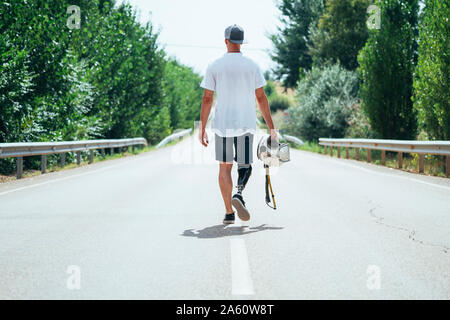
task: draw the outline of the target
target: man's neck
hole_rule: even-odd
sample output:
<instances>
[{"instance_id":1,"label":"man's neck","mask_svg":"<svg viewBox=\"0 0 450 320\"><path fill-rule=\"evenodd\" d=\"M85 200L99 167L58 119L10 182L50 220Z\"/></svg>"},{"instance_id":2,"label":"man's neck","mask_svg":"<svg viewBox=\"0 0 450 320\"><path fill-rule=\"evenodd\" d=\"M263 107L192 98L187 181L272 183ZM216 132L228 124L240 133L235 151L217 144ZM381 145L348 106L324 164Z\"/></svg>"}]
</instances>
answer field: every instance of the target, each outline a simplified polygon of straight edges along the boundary
<instances>
[{"instance_id":1,"label":"man's neck","mask_svg":"<svg viewBox=\"0 0 450 320\"><path fill-rule=\"evenodd\" d=\"M226 52L231 53L239 53L242 51L238 50L229 50Z\"/></svg>"}]
</instances>

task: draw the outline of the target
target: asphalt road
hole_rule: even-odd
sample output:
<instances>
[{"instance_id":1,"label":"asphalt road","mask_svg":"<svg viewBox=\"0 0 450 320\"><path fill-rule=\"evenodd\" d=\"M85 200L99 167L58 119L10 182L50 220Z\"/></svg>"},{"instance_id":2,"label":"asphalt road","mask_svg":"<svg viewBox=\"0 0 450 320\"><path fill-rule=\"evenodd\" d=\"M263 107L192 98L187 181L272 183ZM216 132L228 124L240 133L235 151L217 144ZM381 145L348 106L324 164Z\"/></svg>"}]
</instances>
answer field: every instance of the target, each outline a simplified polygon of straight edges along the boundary
<instances>
[{"instance_id":1,"label":"asphalt road","mask_svg":"<svg viewBox=\"0 0 450 320\"><path fill-rule=\"evenodd\" d=\"M0 185L0 299L242 299L423 299L450 299L450 180L417 175L355 161L291 150L291 162L273 171L272 180L279 210L273 211L264 204L264 178L261 163L255 162L253 175L244 194L253 218L248 222L225 227L221 224L224 210L217 182L217 164L213 159L213 145L203 150L192 136L175 145L136 156L114 160Z\"/></svg>"}]
</instances>

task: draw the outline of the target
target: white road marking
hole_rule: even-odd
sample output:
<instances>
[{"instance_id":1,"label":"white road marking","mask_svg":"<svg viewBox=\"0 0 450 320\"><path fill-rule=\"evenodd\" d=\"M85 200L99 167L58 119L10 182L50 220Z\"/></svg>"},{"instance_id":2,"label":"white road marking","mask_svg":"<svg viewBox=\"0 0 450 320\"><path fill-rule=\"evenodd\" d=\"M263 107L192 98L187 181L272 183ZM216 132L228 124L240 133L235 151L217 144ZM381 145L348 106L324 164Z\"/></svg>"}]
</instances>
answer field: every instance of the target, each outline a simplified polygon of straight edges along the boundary
<instances>
[{"instance_id":1,"label":"white road marking","mask_svg":"<svg viewBox=\"0 0 450 320\"><path fill-rule=\"evenodd\" d=\"M248 260L247 251L245 241L242 237L238 237L230 239L231 259L232 285L232 295L253 295L254 291L250 268ZM239 221L237 218L235 226L241 226Z\"/></svg>"},{"instance_id":2,"label":"white road marking","mask_svg":"<svg viewBox=\"0 0 450 320\"><path fill-rule=\"evenodd\" d=\"M331 159L318 155L311 155L309 156L315 157L319 157L325 160L345 166L355 168L360 170L363 171L383 176L394 177L407 180L424 184L430 186L440 188L445 190L450 191L450 187L445 186L428 182L413 178L407 177L401 175L385 173L372 170L366 168L341 161L339 160L348 160L346 159Z\"/></svg>"}]
</instances>

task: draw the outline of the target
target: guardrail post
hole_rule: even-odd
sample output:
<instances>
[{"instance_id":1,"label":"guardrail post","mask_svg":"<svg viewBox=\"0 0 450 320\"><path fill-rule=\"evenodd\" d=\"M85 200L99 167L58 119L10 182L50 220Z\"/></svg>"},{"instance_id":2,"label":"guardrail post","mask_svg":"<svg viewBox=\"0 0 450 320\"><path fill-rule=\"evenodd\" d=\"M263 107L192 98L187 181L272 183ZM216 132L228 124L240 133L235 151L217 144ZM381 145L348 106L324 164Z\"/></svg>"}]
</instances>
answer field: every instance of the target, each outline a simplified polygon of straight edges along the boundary
<instances>
[{"instance_id":1,"label":"guardrail post","mask_svg":"<svg viewBox=\"0 0 450 320\"><path fill-rule=\"evenodd\" d=\"M324 149L324 153L326 156L327 152L327 147L325 144Z\"/></svg>"},{"instance_id":2,"label":"guardrail post","mask_svg":"<svg viewBox=\"0 0 450 320\"><path fill-rule=\"evenodd\" d=\"M371 149L367 149L367 162L369 162L370 164L371 160Z\"/></svg>"},{"instance_id":3,"label":"guardrail post","mask_svg":"<svg viewBox=\"0 0 450 320\"><path fill-rule=\"evenodd\" d=\"M101 155L104 159L105 155L105 150L103 147L101 150Z\"/></svg>"},{"instance_id":4,"label":"guardrail post","mask_svg":"<svg viewBox=\"0 0 450 320\"><path fill-rule=\"evenodd\" d=\"M346 159L349 159L349 148L347 147L345 148L346 154Z\"/></svg>"},{"instance_id":5,"label":"guardrail post","mask_svg":"<svg viewBox=\"0 0 450 320\"><path fill-rule=\"evenodd\" d=\"M359 160L359 148L355 148L355 156L356 160Z\"/></svg>"},{"instance_id":6,"label":"guardrail post","mask_svg":"<svg viewBox=\"0 0 450 320\"><path fill-rule=\"evenodd\" d=\"M89 162L91 165L94 161L94 150L90 150L90 155Z\"/></svg>"},{"instance_id":7,"label":"guardrail post","mask_svg":"<svg viewBox=\"0 0 450 320\"><path fill-rule=\"evenodd\" d=\"M330 155L332 158L333 154L333 148L334 147L330 146Z\"/></svg>"},{"instance_id":8,"label":"guardrail post","mask_svg":"<svg viewBox=\"0 0 450 320\"><path fill-rule=\"evenodd\" d=\"M17 179L21 179L23 174L23 157L17 157L16 161L17 171Z\"/></svg>"},{"instance_id":9,"label":"guardrail post","mask_svg":"<svg viewBox=\"0 0 450 320\"><path fill-rule=\"evenodd\" d=\"M450 157L448 154L446 157L446 175L449 176L450 176Z\"/></svg>"},{"instance_id":10,"label":"guardrail post","mask_svg":"<svg viewBox=\"0 0 450 320\"><path fill-rule=\"evenodd\" d=\"M384 165L385 165L386 155L386 151L384 150L382 150L381 155L381 164Z\"/></svg>"},{"instance_id":11,"label":"guardrail post","mask_svg":"<svg viewBox=\"0 0 450 320\"><path fill-rule=\"evenodd\" d=\"M339 147L337 147L337 155L339 159L341 156L341 148Z\"/></svg>"},{"instance_id":12,"label":"guardrail post","mask_svg":"<svg viewBox=\"0 0 450 320\"><path fill-rule=\"evenodd\" d=\"M423 173L424 171L424 156L423 154L419 154L419 173Z\"/></svg>"},{"instance_id":13,"label":"guardrail post","mask_svg":"<svg viewBox=\"0 0 450 320\"><path fill-rule=\"evenodd\" d=\"M403 157L402 156L402 152L398 152L398 168L400 168L401 170L402 166L402 161Z\"/></svg>"},{"instance_id":14,"label":"guardrail post","mask_svg":"<svg viewBox=\"0 0 450 320\"><path fill-rule=\"evenodd\" d=\"M47 159L46 155L42 155L41 158L41 173L44 174L46 173L47 163Z\"/></svg>"},{"instance_id":15,"label":"guardrail post","mask_svg":"<svg viewBox=\"0 0 450 320\"><path fill-rule=\"evenodd\" d=\"M77 151L77 165L80 165L81 163L81 151Z\"/></svg>"},{"instance_id":16,"label":"guardrail post","mask_svg":"<svg viewBox=\"0 0 450 320\"><path fill-rule=\"evenodd\" d=\"M60 163L61 167L64 167L65 165L65 158L66 154L65 153L61 153Z\"/></svg>"},{"instance_id":17,"label":"guardrail post","mask_svg":"<svg viewBox=\"0 0 450 320\"><path fill-rule=\"evenodd\" d=\"M134 154L135 150L135 145L132 145L132 151Z\"/></svg>"},{"instance_id":18,"label":"guardrail post","mask_svg":"<svg viewBox=\"0 0 450 320\"><path fill-rule=\"evenodd\" d=\"M114 153L114 148L110 148L110 154L113 155Z\"/></svg>"}]
</instances>

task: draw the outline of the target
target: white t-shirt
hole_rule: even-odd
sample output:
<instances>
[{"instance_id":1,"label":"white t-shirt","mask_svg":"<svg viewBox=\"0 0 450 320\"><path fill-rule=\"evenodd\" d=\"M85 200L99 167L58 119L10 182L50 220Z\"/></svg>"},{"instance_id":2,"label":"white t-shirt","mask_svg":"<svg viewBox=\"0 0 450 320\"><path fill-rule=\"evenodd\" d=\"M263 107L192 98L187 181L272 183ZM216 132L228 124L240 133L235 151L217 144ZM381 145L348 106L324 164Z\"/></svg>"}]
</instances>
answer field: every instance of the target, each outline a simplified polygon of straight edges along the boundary
<instances>
[{"instance_id":1,"label":"white t-shirt","mask_svg":"<svg viewBox=\"0 0 450 320\"><path fill-rule=\"evenodd\" d=\"M229 137L238 136L248 132L256 132L255 90L266 85L266 81L259 66L251 59L244 56L240 53L227 53L210 64L207 69L205 76L200 87L216 92L216 100L215 110L212 122L212 131L223 137Z\"/></svg>"}]
</instances>

